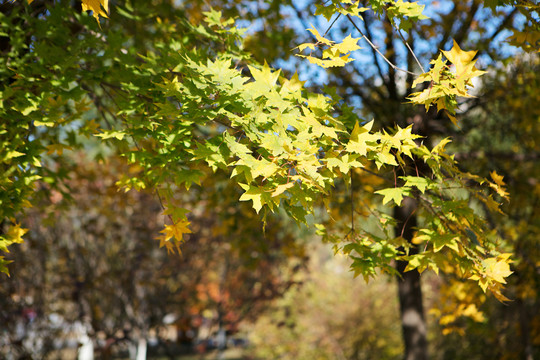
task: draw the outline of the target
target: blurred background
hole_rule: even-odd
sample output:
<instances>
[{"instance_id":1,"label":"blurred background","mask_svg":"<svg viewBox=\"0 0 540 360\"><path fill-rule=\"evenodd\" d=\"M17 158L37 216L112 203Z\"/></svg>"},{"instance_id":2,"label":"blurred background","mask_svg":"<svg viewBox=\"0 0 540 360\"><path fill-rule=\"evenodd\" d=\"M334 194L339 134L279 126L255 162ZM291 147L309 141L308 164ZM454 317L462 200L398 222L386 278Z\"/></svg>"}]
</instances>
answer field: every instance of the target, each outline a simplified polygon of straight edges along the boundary
<instances>
[{"instance_id":1,"label":"blurred background","mask_svg":"<svg viewBox=\"0 0 540 360\"><path fill-rule=\"evenodd\" d=\"M0 359L31 359L403 359L403 349L396 280L383 274L367 283L349 272L350 259L334 254L332 244L322 244L319 236L290 222L284 214L269 216L264 227L249 203L236 201L241 193L222 175L210 176L199 185L177 195L177 201L192 210L190 217L192 234L188 235L180 256L168 254L156 240L166 220L158 197L153 192L119 191L116 182L124 175L135 177L142 171L102 149L94 149L90 141L85 152L68 152L68 161L50 157L50 167L62 172L64 180L59 188L43 183L36 188L32 207L19 222L29 230L22 244L10 247L10 276L0 278ZM354 65L325 73L295 56L291 48L312 40L306 30L312 23L322 34L331 21L314 16L316 1L111 1L110 20L102 20L103 28L143 34L152 23L139 21L141 16L180 16L196 24L211 5L247 28L245 49L257 59L282 68L287 77L297 71L308 88L330 86L365 119L375 118L380 127L415 124L436 140L451 135L453 152L465 170L487 177L492 170L504 176L512 200L503 206L505 214L491 214L487 220L501 238L501 247L514 255L513 272L504 294L512 300L503 304L473 285L451 276L422 274L422 285L431 359L540 359L540 63L537 40L531 29L538 25L538 14L528 8L500 7L490 9L488 2L459 0L426 2L428 19L405 35L425 66L439 49L449 50L453 38L465 49L479 49L478 67L489 71L474 88L479 97L466 100L460 107L458 127L432 113L428 123L423 115L426 111L405 104L413 80L392 70L365 43ZM388 57L404 68L416 69L403 44L385 21L367 12L361 27ZM357 174L365 207L376 206L369 197L378 179L364 172ZM340 40L356 30L346 21L337 21L327 36ZM349 212L345 189L342 198L336 196L334 217ZM152 40L139 38L129 46L143 46Z\"/></svg>"}]
</instances>

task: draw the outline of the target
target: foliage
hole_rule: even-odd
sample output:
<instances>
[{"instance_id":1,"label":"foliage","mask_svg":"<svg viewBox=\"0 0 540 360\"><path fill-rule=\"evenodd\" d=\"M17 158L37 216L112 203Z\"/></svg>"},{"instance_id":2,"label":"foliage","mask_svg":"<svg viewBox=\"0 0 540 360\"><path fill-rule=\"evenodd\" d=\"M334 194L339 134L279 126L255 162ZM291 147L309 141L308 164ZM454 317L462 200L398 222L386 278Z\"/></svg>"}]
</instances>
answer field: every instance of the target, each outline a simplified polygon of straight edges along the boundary
<instances>
[{"instance_id":1,"label":"foliage","mask_svg":"<svg viewBox=\"0 0 540 360\"><path fill-rule=\"evenodd\" d=\"M13 250L12 278L4 280L0 294L0 320L5 326L0 337L0 356L23 354L37 358L52 356L53 345L63 341L68 343L70 334L53 319L61 319L65 324L82 323L88 326L90 334L97 340L96 347L102 357L153 331L158 334L163 348L169 340L162 337L165 315L174 319L173 325L184 334L179 340L187 345L183 352L190 350L190 341L206 339L203 330L216 328L219 321L231 333L237 330L239 322L257 317L272 299L281 295L292 285L291 276L304 266L305 250L288 232L276 226L277 218L268 218L268 229L263 238L260 223L248 206L236 206L236 196L208 196L203 189L220 188L227 194L235 194L225 180L212 177L200 188L196 187L181 201L195 205L190 217L191 227L196 231L182 248L183 256L168 256L153 240L163 223L159 201L147 192L118 192L115 182L122 173L137 174L117 157L100 163L92 162L84 155L77 153L72 155L75 164L69 172L72 201L44 185L42 189L48 196L27 213L24 224L30 228L27 241ZM37 335L41 342L39 346L31 342ZM30 312L37 314L33 320L28 317Z\"/></svg>"},{"instance_id":2,"label":"foliage","mask_svg":"<svg viewBox=\"0 0 540 360\"><path fill-rule=\"evenodd\" d=\"M442 59L441 54L437 59L432 61L433 66L428 73L425 73L416 78L412 86L414 87L420 83L425 82L430 82L429 87L421 92L411 94L409 98L413 103L420 104L424 104L427 111L431 105L436 105L438 111L444 110L453 123L457 125L457 121L455 117L457 105L457 97L472 97L467 92L467 88L472 86L472 79L485 73L486 72L477 70L474 65L477 60L473 60L477 52L473 51L466 52L461 49L458 44L454 41L454 47L449 51L441 51L454 67L456 73L452 73L449 66Z\"/></svg>"},{"instance_id":3,"label":"foliage","mask_svg":"<svg viewBox=\"0 0 540 360\"><path fill-rule=\"evenodd\" d=\"M511 29L513 34L507 38L512 45L519 47L527 52L540 52L540 22L539 17L540 6L537 2L529 0L518 1L510 0L485 0L486 5L494 10L498 7L503 6L514 6L527 19L520 28Z\"/></svg>"},{"instance_id":4,"label":"foliage","mask_svg":"<svg viewBox=\"0 0 540 360\"><path fill-rule=\"evenodd\" d=\"M255 9L240 2L209 1L229 16L237 6L255 25L246 34L236 28L233 22L198 2L187 2L177 9L174 2L128 1L109 8L105 1L45 1L2 2L0 57L1 96L0 109L0 250L7 252L12 244L31 238L20 217L32 203L40 212L40 200L52 190L67 198L73 193L68 180L71 150L90 152L97 159L120 155L131 165L117 185L125 188L153 192L165 208L167 219L158 244L171 252L187 251L189 244L182 245L183 238L196 239L202 229L193 221L198 205L183 198L206 193L218 199L226 193L234 204L251 206L267 222L263 232L275 230L269 216L279 208L300 223L316 213L318 233L353 260L352 272L368 279L384 271L394 273L395 260L407 261L406 269L431 269L445 273L440 300L434 311L444 332L464 342L463 352L490 349L496 358L501 333L524 344L522 354L530 354L539 320L532 315L537 304L537 236L536 111L529 105L538 102L534 60L518 66L521 55L498 40L512 33L508 42L532 53L538 50L538 5L528 1L458 1L428 4L427 9L410 1L333 1L300 10L294 2L270 1ZM406 218L413 228L412 237L398 229L403 220L388 215L414 198L419 207ZM502 301L501 288L506 283L510 305L505 309L482 295L482 290L491 290ZM295 34L292 14L298 14L302 29ZM214 178L230 179L227 187L214 186ZM461 355L441 344L440 349L456 359ZM512 202L503 204L504 215L497 206L512 193ZM297 67L299 75L273 69ZM7 272L8 259L0 258L0 270ZM514 76L503 75L515 66L521 70ZM299 80L310 78L311 93ZM288 58L295 45L301 56ZM326 19L314 21L312 10ZM336 89L319 87L325 81ZM519 356L505 349L508 358ZM320 217L320 205L328 212Z\"/></svg>"},{"instance_id":5,"label":"foliage","mask_svg":"<svg viewBox=\"0 0 540 360\"><path fill-rule=\"evenodd\" d=\"M54 185L62 181L62 167L52 171L47 165L47 156L61 156L64 149L85 147L81 137L98 138L133 165L141 168L141 176L122 178L118 184L127 189L155 189L172 222L164 228L161 244L172 252L190 231L186 210L174 203L174 195L182 186L187 189L203 180L209 170L226 174L244 191L239 200L252 202L253 208L264 218L281 206L298 223L304 223L321 199L328 207L335 181L342 179L348 182L355 169L372 168L394 171L410 166L428 168L415 176L394 177L394 185L377 191L383 203L399 206L404 196L414 196L420 204L422 223L415 241L426 246L421 254L408 253L409 245L400 237L392 234L393 219L381 214L382 235L365 230L356 231L352 220L348 240L340 248L354 259L353 271L366 277L374 275L376 267L393 273L392 261L403 258L409 262L408 269L451 271L476 281L502 300L501 288L510 272L507 267L509 257L496 249L497 238L487 231L480 214L469 207L463 193L454 189L464 189L492 211L498 211L498 202L490 192L490 188L505 198L504 184L496 174L489 180L459 170L454 159L445 152L446 139L431 148L418 142L421 137L412 132L412 126L377 131L343 104L338 95L307 92L296 76L284 78L279 71L253 61L242 48L242 32L215 10L205 13L205 25L159 18L151 23L136 17L134 9L124 8L116 15L140 22L143 30L157 34L153 43L131 46L126 34L117 27L111 13L111 29L97 29L95 24L63 4L50 4L44 17L33 17L28 6L20 4L3 18L3 30L9 37L6 61L2 69L4 84L2 114L4 118L1 185L6 195L1 202L11 204L1 218L13 219L27 204L35 182L40 178ZM473 53L464 52L456 45L444 55L456 66L457 73L450 76L439 57L429 75L422 75L418 81L432 79L440 91L430 95L429 100L452 113L454 96L463 95L472 84L470 79L481 74L474 66ZM379 15L384 7L394 25L406 30L413 19L421 19L418 9L399 1L384 4L372 0L371 7ZM337 45L319 34L317 43L329 46L322 54L335 66L344 65L343 54L357 48L351 37ZM20 240L21 231L15 224L3 235L4 248ZM29 22L30 36L14 25L20 17ZM336 241L338 235L320 230L327 239ZM415 103L429 104L413 97Z\"/></svg>"},{"instance_id":6,"label":"foliage","mask_svg":"<svg viewBox=\"0 0 540 360\"><path fill-rule=\"evenodd\" d=\"M487 75L483 82L484 98L491 100L483 103L478 99L471 103L472 115L462 123L461 147L456 155L464 166L475 166L478 172L486 175L495 169L498 173L505 174L512 200L503 207L504 214L492 214L489 219L492 227L496 227L507 241L504 246L514 254L511 268L514 273L509 279L506 292L512 301L503 306L481 296L472 288L459 285L454 278L449 281L449 289L444 291L442 300L435 310L449 321L445 326L452 331L452 338L465 343L464 349L450 349L441 342L441 347L451 358L465 358L476 356L509 358L530 357L535 358L539 355L540 344L537 336L540 319L537 314L539 286L538 277L538 261L540 257L537 242L540 226L538 219L538 158L539 151L538 130L539 111L529 105L538 102L538 89L539 83L538 70L538 55L516 59ZM480 313L479 318L466 315L465 319L453 318L448 316L456 313L456 308L465 309L474 305ZM457 298L450 295L460 294ZM483 148L481 152L474 149ZM481 321L473 322L471 318ZM483 135L489 133L489 138Z\"/></svg>"},{"instance_id":7,"label":"foliage","mask_svg":"<svg viewBox=\"0 0 540 360\"><path fill-rule=\"evenodd\" d=\"M444 349L457 341L471 344L460 349L463 358L470 358L470 353L476 349L479 358L486 354L485 349L491 349L494 358L504 352L510 358L518 357L517 352L533 351L538 320L532 315L538 302L532 294L536 293L536 248L530 246L536 241L534 220L536 174L531 172L537 161L537 151L534 147L538 122L534 105L538 101L534 95L536 68L520 50L536 51L540 48L534 34L538 34L538 6L532 2L484 2L494 9L484 7L482 1L447 1L427 5L427 12L432 19L415 24L408 33L399 34L388 25L384 17L373 16L370 11L361 11L363 22L357 21L358 31L346 17L329 14L324 20L311 16L315 3L293 4L292 9L283 12L287 17L276 25L274 15L271 21L263 21L262 30L248 36L256 38L270 29L296 30L299 22L304 26L295 32L302 43L316 43L317 39L302 29L313 28L339 44L339 39L363 35L357 45L364 45L371 39L379 52L369 56L369 47L349 54L358 60L342 68L334 68L324 73L309 70L300 60L294 64L312 87L329 84L349 104L359 104L366 118L376 117L375 127L414 124L413 131L427 136L423 141L430 144L438 138L451 135L453 141L448 145L450 153L455 153L461 168L491 178L491 171L503 175L512 200L503 207L504 213L491 214L470 197L467 202L475 211L484 212L489 220L489 228L505 239L498 244L507 253L514 252L516 256L510 266L515 273L521 268L524 275L510 277L509 287L517 280L526 298L509 289L507 295L512 301L502 306L494 304L471 286L462 284L451 274L445 277L441 289L444 299L433 302L435 321L444 320L440 327L446 335L449 331L465 332L458 340L448 342L445 338L432 338L436 344L433 349ZM417 107L403 104L410 95L415 72L425 72L421 67L436 58L439 49L452 49L452 38L464 49L478 49L479 65L489 73L475 82L477 98L457 98L456 127L433 109L426 113ZM341 227L343 235L350 232L350 214L374 218L380 214L373 210L379 201L372 194L384 184L393 185L392 176L383 170L374 175L361 171L354 172L354 186L334 192L327 226ZM280 55L272 64L291 67L289 59L285 66L282 60L287 56ZM519 38L532 40L521 44L513 40L511 34L519 34ZM418 64L405 45L411 46L419 60ZM282 54L277 41L271 53ZM420 92L428 88L430 81L419 85ZM373 229L369 221L360 221L361 226ZM401 68L395 68L383 59L382 55ZM518 73L512 70L525 59ZM477 113L485 111L485 117L479 118ZM523 47L518 49L507 46L509 40L511 45ZM269 53L262 49L256 53ZM517 116L505 117L515 112ZM429 354L441 354L433 350Z\"/></svg>"}]
</instances>

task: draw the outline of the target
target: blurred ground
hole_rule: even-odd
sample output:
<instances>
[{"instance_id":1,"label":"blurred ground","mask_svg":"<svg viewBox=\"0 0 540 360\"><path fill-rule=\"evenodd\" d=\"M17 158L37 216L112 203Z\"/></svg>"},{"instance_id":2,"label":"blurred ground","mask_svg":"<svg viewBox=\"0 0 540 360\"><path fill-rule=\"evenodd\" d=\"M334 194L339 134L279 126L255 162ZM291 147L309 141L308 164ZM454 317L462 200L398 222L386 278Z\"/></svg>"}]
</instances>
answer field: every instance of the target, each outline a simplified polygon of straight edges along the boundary
<instances>
[{"instance_id":1,"label":"blurred ground","mask_svg":"<svg viewBox=\"0 0 540 360\"><path fill-rule=\"evenodd\" d=\"M238 360L247 359L243 355L243 350L237 348L233 349L227 349L221 357L219 357L219 351L211 351L204 355L195 355L183 356L177 358L180 360L222 360L220 359L227 360ZM159 358L158 360L166 360L166 358Z\"/></svg>"}]
</instances>

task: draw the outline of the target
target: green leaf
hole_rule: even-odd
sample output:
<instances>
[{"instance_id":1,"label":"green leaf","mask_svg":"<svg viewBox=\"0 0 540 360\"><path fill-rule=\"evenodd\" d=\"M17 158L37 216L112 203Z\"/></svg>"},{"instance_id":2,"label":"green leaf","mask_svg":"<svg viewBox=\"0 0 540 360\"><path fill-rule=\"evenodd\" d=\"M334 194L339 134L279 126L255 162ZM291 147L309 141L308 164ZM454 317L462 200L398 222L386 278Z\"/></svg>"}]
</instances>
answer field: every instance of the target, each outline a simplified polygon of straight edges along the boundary
<instances>
[{"instance_id":1,"label":"green leaf","mask_svg":"<svg viewBox=\"0 0 540 360\"><path fill-rule=\"evenodd\" d=\"M392 188L389 188L376 191L374 192L377 194L383 195L384 196L383 201L383 205L391 201L392 201L398 206L400 206L404 196L406 196L410 195L410 188L402 187L396 187Z\"/></svg>"},{"instance_id":2,"label":"green leaf","mask_svg":"<svg viewBox=\"0 0 540 360\"><path fill-rule=\"evenodd\" d=\"M116 130L117 131L110 130L112 131L104 131L104 132L99 134L95 134L95 136L99 137L105 140L105 139L109 139L114 138L120 140L122 140L126 134L124 131Z\"/></svg>"},{"instance_id":3,"label":"green leaf","mask_svg":"<svg viewBox=\"0 0 540 360\"><path fill-rule=\"evenodd\" d=\"M295 183L293 182L287 182L289 183L282 184L277 186L275 190L272 192L271 196L274 197L278 196L282 194L288 189L289 189L294 186Z\"/></svg>"},{"instance_id":4,"label":"green leaf","mask_svg":"<svg viewBox=\"0 0 540 360\"><path fill-rule=\"evenodd\" d=\"M175 171L174 175L175 183L179 185L184 183L186 190L189 190L192 184L196 184L200 185L201 179L204 175L204 173L198 170L185 169Z\"/></svg>"},{"instance_id":5,"label":"green leaf","mask_svg":"<svg viewBox=\"0 0 540 360\"><path fill-rule=\"evenodd\" d=\"M248 185L244 184L239 184L245 191L238 200L243 201L253 201L253 207L258 214L262 207L262 206L267 203L271 195L263 190L261 187Z\"/></svg>"},{"instance_id":6,"label":"green leaf","mask_svg":"<svg viewBox=\"0 0 540 360\"><path fill-rule=\"evenodd\" d=\"M432 183L433 185L433 181L423 177L409 176L402 176L401 179L405 180L405 185L403 186L412 187L416 187L421 193L425 193L425 191Z\"/></svg>"}]
</instances>

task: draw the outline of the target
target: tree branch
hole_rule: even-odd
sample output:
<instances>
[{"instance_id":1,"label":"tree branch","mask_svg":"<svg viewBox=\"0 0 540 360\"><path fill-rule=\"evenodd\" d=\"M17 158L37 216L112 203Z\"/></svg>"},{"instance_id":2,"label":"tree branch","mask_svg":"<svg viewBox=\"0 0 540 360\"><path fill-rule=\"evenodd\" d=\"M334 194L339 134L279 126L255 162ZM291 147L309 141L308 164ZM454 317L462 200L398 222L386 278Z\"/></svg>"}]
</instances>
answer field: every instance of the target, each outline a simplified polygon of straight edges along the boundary
<instances>
[{"instance_id":1,"label":"tree branch","mask_svg":"<svg viewBox=\"0 0 540 360\"><path fill-rule=\"evenodd\" d=\"M412 56L418 65L423 74L425 71L421 63L412 49L404 38L402 34L400 29L396 26L394 24L394 27L402 41L405 45L409 51L410 55L412 55Z\"/></svg>"},{"instance_id":2,"label":"tree branch","mask_svg":"<svg viewBox=\"0 0 540 360\"><path fill-rule=\"evenodd\" d=\"M377 68L380 77L381 77L382 81L386 83L385 77L378 60L379 59L377 55L376 49L374 47L370 47L372 52L373 60ZM368 22L369 16L367 15L365 16L364 17L364 25L368 37L373 38Z\"/></svg>"},{"instance_id":3,"label":"tree branch","mask_svg":"<svg viewBox=\"0 0 540 360\"><path fill-rule=\"evenodd\" d=\"M391 62L385 55L381 53L378 49L369 39L356 24L348 14L347 17L352 24L356 29L368 43L387 63L392 69L410 74L417 76L420 75L404 69L398 67Z\"/></svg>"}]
</instances>

